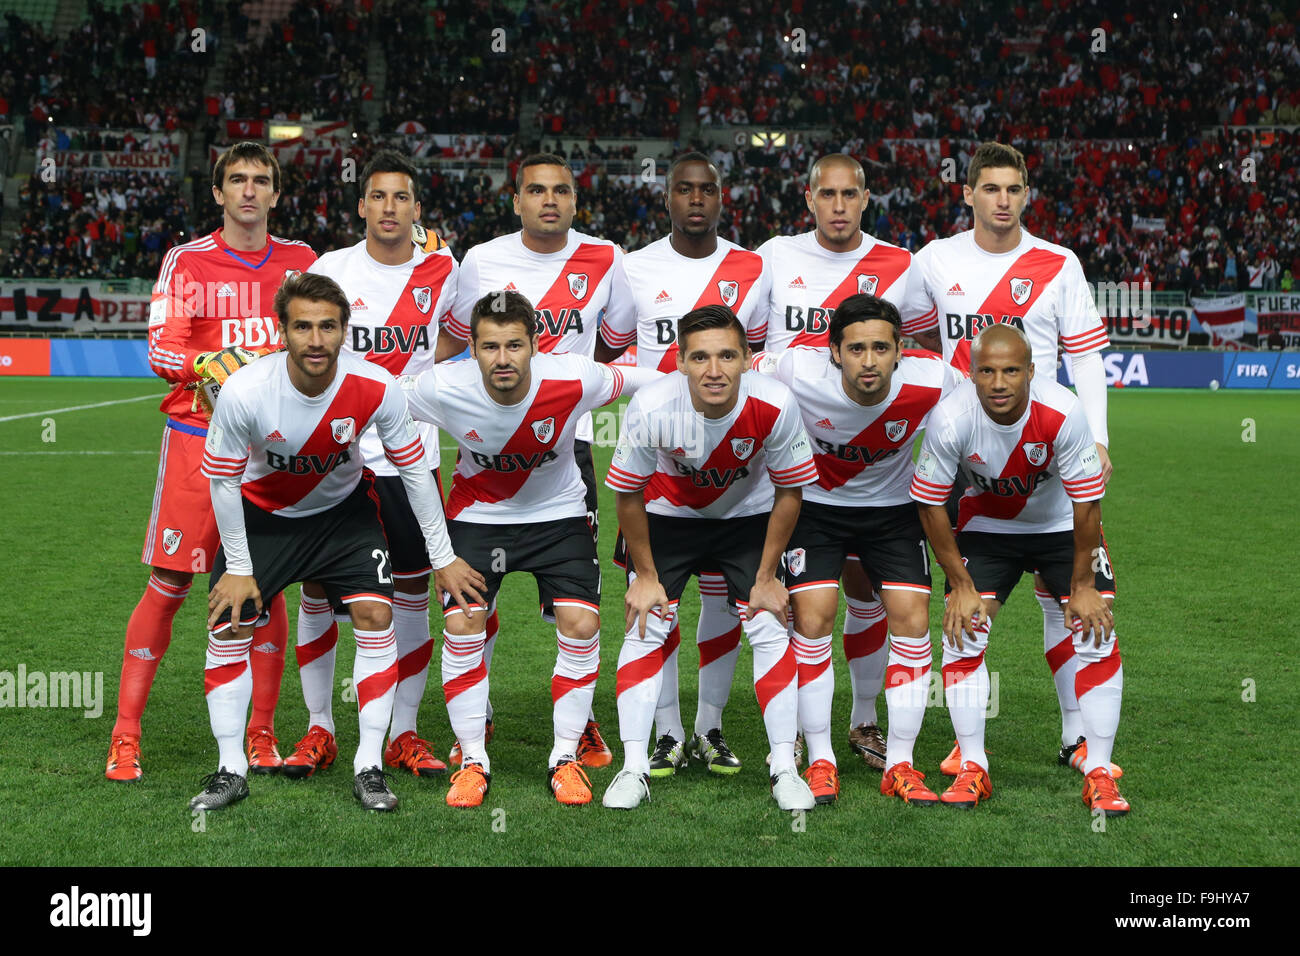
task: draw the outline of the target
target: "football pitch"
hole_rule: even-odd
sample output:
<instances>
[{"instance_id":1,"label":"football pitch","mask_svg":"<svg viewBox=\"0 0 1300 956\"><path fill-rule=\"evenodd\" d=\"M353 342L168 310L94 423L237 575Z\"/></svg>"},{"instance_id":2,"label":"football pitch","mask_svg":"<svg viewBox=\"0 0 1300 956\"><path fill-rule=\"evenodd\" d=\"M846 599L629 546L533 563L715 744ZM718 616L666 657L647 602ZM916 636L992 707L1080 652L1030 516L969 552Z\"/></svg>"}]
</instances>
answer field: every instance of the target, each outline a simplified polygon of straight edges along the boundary
<instances>
[{"instance_id":1,"label":"football pitch","mask_svg":"<svg viewBox=\"0 0 1300 956\"><path fill-rule=\"evenodd\" d=\"M742 650L724 731L745 768L734 778L713 778L699 766L652 786L651 802L631 814L604 810L598 798L621 763L613 680L622 632L623 580L609 560L615 533L612 491L602 491L603 648L595 708L616 766L589 772L597 800L580 809L557 806L544 782L552 729L549 681L555 655L555 631L538 618L533 579L512 574L503 590L491 693L496 713L492 789L480 811L453 810L444 804L446 781L396 776L397 813L365 814L351 796L356 707L341 696L351 672L350 628L342 628L335 704L341 759L313 779L251 778L252 798L226 811L195 817L186 806L217 758L203 697L205 574L180 613L143 722L143 782L116 785L103 779L126 623L148 577L138 558L153 490L162 425L158 379L0 379L0 463L4 501L0 541L0 864L44 866L655 865L1296 865L1292 778L1299 761L1294 621L1285 609L1297 551L1300 396L1274 392L1115 390L1109 398L1114 476L1105 501L1106 533L1119 584L1116 618L1127 686L1115 758L1125 771L1120 788L1134 808L1129 817L1095 822L1080 799L1082 776L1057 764L1059 717L1031 581L1024 579L994 626L987 658L996 691L987 733L994 796L974 812L908 807L879 795L880 777L847 751L849 683L836 626L834 740L842 774L840 804L801 816L780 812L768 795L763 736L747 647ZM917 744L916 763L936 790L946 785L937 768L954 738L938 692ZM283 754L307 728L293 652L289 652L277 722ZM435 656L419 728L444 758L451 739ZM682 712L689 728L695 705L694 588L683 601ZM35 698L33 675L88 674L59 683ZM597 475L603 477L612 449L596 448ZM444 439L444 477L453 458Z\"/></svg>"}]
</instances>

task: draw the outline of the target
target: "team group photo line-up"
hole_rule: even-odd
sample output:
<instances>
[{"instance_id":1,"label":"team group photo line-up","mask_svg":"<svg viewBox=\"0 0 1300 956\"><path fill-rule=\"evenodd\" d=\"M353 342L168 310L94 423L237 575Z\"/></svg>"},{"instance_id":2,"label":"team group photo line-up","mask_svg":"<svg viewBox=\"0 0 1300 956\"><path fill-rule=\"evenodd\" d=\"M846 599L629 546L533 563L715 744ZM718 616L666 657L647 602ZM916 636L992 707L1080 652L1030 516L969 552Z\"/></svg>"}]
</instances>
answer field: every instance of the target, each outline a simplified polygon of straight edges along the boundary
<instances>
[{"instance_id":1,"label":"team group photo line-up","mask_svg":"<svg viewBox=\"0 0 1300 956\"><path fill-rule=\"evenodd\" d=\"M444 240L421 226L420 173L409 157L388 148L371 155L358 180L364 240L323 254L268 230L281 194L281 168L267 147L244 141L222 152L211 173L222 227L167 252L151 297L147 361L168 384L161 456L142 558L152 573L128 624L106 779L142 781L141 716L195 574L210 574L204 688L219 763L189 807L217 811L249 796L249 773L308 778L338 758L332 699L340 621L352 622L358 729L353 795L366 810L396 809L389 769L437 780L451 767L448 806L480 807L492 784L490 667L500 626L496 598L508 570L533 575L544 621L554 626L553 739L544 780L560 805L592 802L590 771L614 764L592 706L600 661L600 525L592 411L628 398L604 486L614 493L618 534L613 558L627 578L615 686L623 764L603 792L604 807L631 810L693 759L723 777L742 769L722 730L742 637L750 644L772 799L787 812L836 803L841 785L832 740L832 630L844 590L843 647L852 684L849 752L881 775L880 793L909 805L973 809L993 795L984 731L991 684L984 658L993 619L1027 571L1042 609L1044 652L1060 707L1060 763L1084 774L1082 802L1092 814L1128 814L1112 759L1124 683L1112 609L1116 586L1102 531L1100 502L1111 474L1103 351L1109 340L1076 254L1024 230L1029 171L1018 149L989 141L973 152L963 193L974 227L910 252L861 230L870 193L862 164L838 152L811 163L803 196L816 228L746 249L719 235L724 177L704 153L685 152L669 165L663 191L672 233L635 251L573 229L579 195L565 159L539 152L519 162L513 204L521 229L474 246L458 262ZM938 769L953 782L937 794L912 762L932 683L931 554L944 572L940 679L956 742ZM284 589L301 582L294 643L309 726L283 758L273 724L290 636ZM685 731L678 694L679 602L692 576L699 590L699 697L692 731ZM416 728L435 646L430 627L429 594L442 601L441 688L453 736L445 763ZM258 351L243 347L238 320L275 323L279 345ZM457 444L454 476L443 493L438 430ZM1068 360L1078 395L1055 382L1060 359Z\"/></svg>"}]
</instances>

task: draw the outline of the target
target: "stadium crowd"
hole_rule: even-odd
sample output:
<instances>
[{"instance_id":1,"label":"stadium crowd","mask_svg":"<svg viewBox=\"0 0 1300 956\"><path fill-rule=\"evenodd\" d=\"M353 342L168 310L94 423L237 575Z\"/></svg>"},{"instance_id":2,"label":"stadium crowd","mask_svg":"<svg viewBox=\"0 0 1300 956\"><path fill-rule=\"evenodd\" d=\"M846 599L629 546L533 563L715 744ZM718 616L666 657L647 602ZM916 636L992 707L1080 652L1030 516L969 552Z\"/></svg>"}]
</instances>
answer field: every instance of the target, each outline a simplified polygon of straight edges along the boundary
<instances>
[{"instance_id":1,"label":"stadium crowd","mask_svg":"<svg viewBox=\"0 0 1300 956\"><path fill-rule=\"evenodd\" d=\"M357 140L356 157L409 121L430 132L491 133L479 155L518 157L535 145L519 141L520 109L533 103L544 142L555 135L679 137L681 109L692 107L702 128L734 123L830 128L831 136L769 149L716 149L728 183L724 232L752 249L773 234L805 231L812 223L802 196L807 166L817 155L842 149L864 160L873 197L866 228L909 249L970 225L960 186L970 142L985 138L1022 144L1032 165L1028 229L1076 250L1094 281L1136 279L1194 291L1286 287L1300 268L1300 152L1285 131L1268 144L1229 132L1204 137L1204 127L1300 123L1300 56L1294 23L1265 0L1242 3L1211 30L1202 16L1140 17L1124 2L1056 3L999 21L992 0L888 7L800 0L778 10L754 3L582 2L503 4L447 0L429 9L413 0L301 0L259 39L240 3L186 0L109 8L91 2L84 26L63 39L8 14L4 42L10 65L0 71L0 113L26 121L28 144L36 149L48 125L202 131L207 140L225 145L217 119L307 113L360 123L366 96L367 37L378 36L388 64L379 136ZM149 275L156 236L166 245L212 226L205 195L187 205L156 198L159 183L119 183L130 204L118 221L79 182L33 183L22 194L19 237L0 257L0 273L45 265L56 275ZM655 187L607 174L601 149L572 154L580 195L580 228L635 249L665 234L668 221ZM445 234L457 253L515 226L508 186L434 170L426 187L425 219ZM331 175L289 165L284 200L272 228L326 250L359 238L350 187ZM226 36L234 48L219 90L203 96L205 74L189 44L192 29L209 24L213 43Z\"/></svg>"}]
</instances>

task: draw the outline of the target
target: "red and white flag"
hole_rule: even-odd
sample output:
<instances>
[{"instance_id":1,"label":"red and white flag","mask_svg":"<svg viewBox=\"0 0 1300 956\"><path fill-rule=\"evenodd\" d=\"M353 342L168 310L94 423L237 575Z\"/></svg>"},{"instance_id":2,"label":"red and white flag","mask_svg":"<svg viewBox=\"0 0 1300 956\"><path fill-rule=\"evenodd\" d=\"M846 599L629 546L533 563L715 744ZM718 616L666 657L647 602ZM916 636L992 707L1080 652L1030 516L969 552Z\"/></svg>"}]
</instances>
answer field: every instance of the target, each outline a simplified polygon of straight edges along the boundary
<instances>
[{"instance_id":1,"label":"red and white flag","mask_svg":"<svg viewBox=\"0 0 1300 956\"><path fill-rule=\"evenodd\" d=\"M1205 299L1192 297L1190 300L1197 319L1210 335L1213 344L1216 340L1229 341L1236 341L1241 339L1245 331L1245 310L1246 302L1244 292L1219 298Z\"/></svg>"}]
</instances>

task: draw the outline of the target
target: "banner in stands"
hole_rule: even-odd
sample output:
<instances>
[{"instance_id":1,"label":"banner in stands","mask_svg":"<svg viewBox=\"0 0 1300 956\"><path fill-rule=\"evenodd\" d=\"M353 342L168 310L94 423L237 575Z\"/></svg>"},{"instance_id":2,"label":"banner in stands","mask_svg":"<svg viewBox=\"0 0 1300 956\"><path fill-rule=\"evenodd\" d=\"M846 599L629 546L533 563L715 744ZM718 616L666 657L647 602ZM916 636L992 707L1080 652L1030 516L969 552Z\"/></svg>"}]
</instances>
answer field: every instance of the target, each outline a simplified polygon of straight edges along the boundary
<instances>
[{"instance_id":1,"label":"banner in stands","mask_svg":"<svg viewBox=\"0 0 1300 956\"><path fill-rule=\"evenodd\" d=\"M74 332L147 330L150 296L103 292L106 283L95 281L77 283L32 281L0 284L0 329L18 329Z\"/></svg>"},{"instance_id":2,"label":"banner in stands","mask_svg":"<svg viewBox=\"0 0 1300 956\"><path fill-rule=\"evenodd\" d=\"M348 150L352 148L350 128L342 120L316 123L302 123L302 134L295 137L271 142L267 144L281 166L296 165L318 169L322 166L340 168ZM209 150L209 166L214 166L222 150L213 145Z\"/></svg>"},{"instance_id":3,"label":"banner in stands","mask_svg":"<svg viewBox=\"0 0 1300 956\"><path fill-rule=\"evenodd\" d=\"M1205 330L1210 333L1212 344L1235 343L1242 338L1246 330L1245 323L1246 297L1244 293L1212 298L1190 298L1191 303L1198 321Z\"/></svg>"},{"instance_id":4,"label":"banner in stands","mask_svg":"<svg viewBox=\"0 0 1300 956\"><path fill-rule=\"evenodd\" d=\"M75 151L68 150L53 153L58 168L151 173L174 173L179 159L169 151L127 152L97 151Z\"/></svg>"},{"instance_id":5,"label":"banner in stands","mask_svg":"<svg viewBox=\"0 0 1300 956\"><path fill-rule=\"evenodd\" d=\"M1258 331L1260 335L1264 336L1275 330L1285 333L1300 334L1300 294L1288 293L1259 293L1254 296Z\"/></svg>"}]
</instances>

